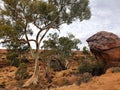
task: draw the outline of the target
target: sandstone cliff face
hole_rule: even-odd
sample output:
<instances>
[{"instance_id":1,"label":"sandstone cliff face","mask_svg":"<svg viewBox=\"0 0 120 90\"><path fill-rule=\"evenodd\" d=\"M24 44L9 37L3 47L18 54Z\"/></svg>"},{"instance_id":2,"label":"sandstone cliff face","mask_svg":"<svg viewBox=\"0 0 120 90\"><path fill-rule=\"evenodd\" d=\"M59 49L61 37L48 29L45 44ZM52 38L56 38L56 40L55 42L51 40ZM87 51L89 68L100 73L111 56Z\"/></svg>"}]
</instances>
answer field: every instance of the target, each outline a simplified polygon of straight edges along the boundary
<instances>
[{"instance_id":1,"label":"sandstone cliff face","mask_svg":"<svg viewBox=\"0 0 120 90\"><path fill-rule=\"evenodd\" d=\"M98 59L100 59L104 61L106 65L106 67L120 66L120 38L116 35L112 33L104 31L100 31L102 32L99 32L95 34L89 38L87 40L89 46L91 51L96 57Z\"/></svg>"}]
</instances>

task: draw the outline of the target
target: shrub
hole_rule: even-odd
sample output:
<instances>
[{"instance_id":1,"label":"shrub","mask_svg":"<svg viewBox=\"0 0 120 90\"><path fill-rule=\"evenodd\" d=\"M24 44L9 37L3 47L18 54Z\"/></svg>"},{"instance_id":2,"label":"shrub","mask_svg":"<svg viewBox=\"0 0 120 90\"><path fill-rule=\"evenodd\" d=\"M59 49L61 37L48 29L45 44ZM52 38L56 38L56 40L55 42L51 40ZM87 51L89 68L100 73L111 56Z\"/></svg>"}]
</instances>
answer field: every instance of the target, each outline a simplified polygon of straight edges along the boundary
<instances>
[{"instance_id":1,"label":"shrub","mask_svg":"<svg viewBox=\"0 0 120 90\"><path fill-rule=\"evenodd\" d=\"M92 65L92 74L93 76L97 75L97 76L102 74L105 73L105 69L104 64L102 61L98 60L94 60L91 65Z\"/></svg>"},{"instance_id":2,"label":"shrub","mask_svg":"<svg viewBox=\"0 0 120 90\"><path fill-rule=\"evenodd\" d=\"M86 72L91 73L94 77L96 75L100 75L104 73L104 63L102 61L94 60L84 60L82 61L81 61L79 66L78 67L78 73L82 74Z\"/></svg>"},{"instance_id":3,"label":"shrub","mask_svg":"<svg viewBox=\"0 0 120 90\"><path fill-rule=\"evenodd\" d=\"M11 65L17 67L20 65L20 60L18 58L18 53L14 52L15 53L8 53L7 56L7 61L8 65Z\"/></svg>"},{"instance_id":4,"label":"shrub","mask_svg":"<svg viewBox=\"0 0 120 90\"><path fill-rule=\"evenodd\" d=\"M83 48L83 52L82 50L83 54L88 55L90 54L88 49L85 45Z\"/></svg>"},{"instance_id":5,"label":"shrub","mask_svg":"<svg viewBox=\"0 0 120 90\"><path fill-rule=\"evenodd\" d=\"M17 67L22 63L28 63L30 61L25 57L20 58L17 56L20 56L16 53L12 54L14 53L10 54L8 54L7 57L7 64L13 66Z\"/></svg>"},{"instance_id":6,"label":"shrub","mask_svg":"<svg viewBox=\"0 0 120 90\"><path fill-rule=\"evenodd\" d=\"M80 75L77 81L76 82L77 85L80 85L82 83L86 83L92 80L92 74L90 73L83 73L85 74L80 74Z\"/></svg>"},{"instance_id":7,"label":"shrub","mask_svg":"<svg viewBox=\"0 0 120 90\"><path fill-rule=\"evenodd\" d=\"M55 71L60 71L61 69L61 68L58 62L54 60L51 60L50 64L50 68L51 68Z\"/></svg>"},{"instance_id":8,"label":"shrub","mask_svg":"<svg viewBox=\"0 0 120 90\"><path fill-rule=\"evenodd\" d=\"M22 80L27 78L28 77L27 66L25 63L21 63L18 68L15 74L15 78L18 80Z\"/></svg>"},{"instance_id":9,"label":"shrub","mask_svg":"<svg viewBox=\"0 0 120 90\"><path fill-rule=\"evenodd\" d=\"M50 64L50 68L51 68L55 71L67 70L66 69L66 68L62 60L56 59L52 59L54 60L51 60L49 64Z\"/></svg>"},{"instance_id":10,"label":"shrub","mask_svg":"<svg viewBox=\"0 0 120 90\"><path fill-rule=\"evenodd\" d=\"M20 65L20 61L18 59L14 59L12 60L7 60L7 65L18 67Z\"/></svg>"},{"instance_id":11,"label":"shrub","mask_svg":"<svg viewBox=\"0 0 120 90\"><path fill-rule=\"evenodd\" d=\"M88 72L91 73L92 71L92 67L88 61L85 61L81 62L81 63L78 67L78 72L81 74L86 73L84 72Z\"/></svg>"},{"instance_id":12,"label":"shrub","mask_svg":"<svg viewBox=\"0 0 120 90\"><path fill-rule=\"evenodd\" d=\"M112 73L120 72L120 67L112 67L111 69Z\"/></svg>"}]
</instances>

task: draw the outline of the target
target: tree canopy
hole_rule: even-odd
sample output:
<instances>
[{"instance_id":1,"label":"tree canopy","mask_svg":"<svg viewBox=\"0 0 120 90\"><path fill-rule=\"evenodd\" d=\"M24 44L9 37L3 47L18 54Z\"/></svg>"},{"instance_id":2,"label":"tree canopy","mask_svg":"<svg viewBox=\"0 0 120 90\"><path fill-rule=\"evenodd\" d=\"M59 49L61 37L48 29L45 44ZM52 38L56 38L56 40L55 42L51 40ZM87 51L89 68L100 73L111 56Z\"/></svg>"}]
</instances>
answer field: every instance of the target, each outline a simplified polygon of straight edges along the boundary
<instances>
[{"instance_id":1,"label":"tree canopy","mask_svg":"<svg viewBox=\"0 0 120 90\"><path fill-rule=\"evenodd\" d=\"M48 36L48 40L43 41L43 46L41 46L45 49L50 50L54 50L63 57L66 56L67 57L68 55L69 57L73 49L74 50L79 50L78 44L82 44L81 43L80 39L74 38L76 37L72 34L70 33L69 32L67 36L58 37L60 36L56 33L52 34L51 32Z\"/></svg>"},{"instance_id":2,"label":"tree canopy","mask_svg":"<svg viewBox=\"0 0 120 90\"><path fill-rule=\"evenodd\" d=\"M55 29L59 29L59 26L64 23L70 24L71 23L77 19L78 19L81 21L85 19L89 19L91 15L90 10L88 4L89 4L89 0L9 0L2 0L4 3L4 8L1 8L0 11L1 15L0 13L0 37L7 41L11 40L18 41L22 39L23 41L23 37L27 37L24 40L29 44L28 40L29 41L32 41L36 43L36 47L38 47L41 41L49 30L51 28ZM29 40L27 34L32 35L34 32L36 30L30 27L31 23L32 24L37 28L37 32L38 32L35 40ZM41 36L40 38L39 40L39 36Z\"/></svg>"}]
</instances>

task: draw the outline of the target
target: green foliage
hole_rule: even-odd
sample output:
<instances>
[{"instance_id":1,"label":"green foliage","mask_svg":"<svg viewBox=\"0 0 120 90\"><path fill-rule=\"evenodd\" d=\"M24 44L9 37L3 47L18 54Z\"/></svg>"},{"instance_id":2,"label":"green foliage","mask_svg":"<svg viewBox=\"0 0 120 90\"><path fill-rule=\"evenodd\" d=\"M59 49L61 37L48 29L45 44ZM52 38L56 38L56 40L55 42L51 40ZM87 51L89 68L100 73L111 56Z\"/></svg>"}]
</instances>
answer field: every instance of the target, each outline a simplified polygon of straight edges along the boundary
<instances>
[{"instance_id":1,"label":"green foliage","mask_svg":"<svg viewBox=\"0 0 120 90\"><path fill-rule=\"evenodd\" d=\"M92 72L92 68L91 64L87 61L83 61L79 66L78 68L79 72L79 73L83 74L83 73L87 72L91 73Z\"/></svg>"},{"instance_id":2,"label":"green foliage","mask_svg":"<svg viewBox=\"0 0 120 90\"><path fill-rule=\"evenodd\" d=\"M51 61L50 64L50 68L54 70L55 71L60 71L62 69L59 63L60 62L55 61Z\"/></svg>"},{"instance_id":3,"label":"green foliage","mask_svg":"<svg viewBox=\"0 0 120 90\"><path fill-rule=\"evenodd\" d=\"M88 55L90 54L89 51L88 51L86 46L83 47L83 52L82 50L83 54Z\"/></svg>"},{"instance_id":4,"label":"green foliage","mask_svg":"<svg viewBox=\"0 0 120 90\"><path fill-rule=\"evenodd\" d=\"M14 42L12 42L6 45L8 53L7 52L7 56L8 64L14 66L18 67L20 64L20 63L24 63L22 62L26 63L29 61L25 58L28 58L26 57L26 53L29 52L29 48L25 45L23 44L18 44Z\"/></svg>"},{"instance_id":5,"label":"green foliage","mask_svg":"<svg viewBox=\"0 0 120 90\"><path fill-rule=\"evenodd\" d=\"M72 34L68 34L68 36L66 37L61 37L60 36L59 41L58 45L59 43L58 47L59 53L62 54L63 58L64 57L70 56L73 49L75 50L79 50L78 46L76 45L80 44L80 40L75 38L76 37Z\"/></svg>"},{"instance_id":6,"label":"green foliage","mask_svg":"<svg viewBox=\"0 0 120 90\"><path fill-rule=\"evenodd\" d=\"M80 1L74 0L60 0L62 1L54 0L48 0L48 2L37 0L33 1L29 0L16 0L18 1L14 0L10 1L4 0L6 10L1 9L1 13L2 13L1 15L11 16L14 21L15 19L21 21L17 23L21 23L19 24L24 25L20 22L24 22L19 18L23 18L22 15L24 15L26 20L28 21L26 22L34 22L35 18L36 20L40 19L41 22L39 23L38 21L39 25L40 23L43 24L49 23L48 21L52 22L54 19L53 25L58 24L60 24L62 22L68 23L68 24L77 19L80 19L82 21L84 19L89 19L91 15L90 10L88 6L89 0L78 0Z\"/></svg>"},{"instance_id":7,"label":"green foliage","mask_svg":"<svg viewBox=\"0 0 120 90\"><path fill-rule=\"evenodd\" d=\"M10 65L18 67L20 63L20 60L18 58L18 54L14 52L13 53L7 54L7 61L8 65Z\"/></svg>"},{"instance_id":8,"label":"green foliage","mask_svg":"<svg viewBox=\"0 0 120 90\"><path fill-rule=\"evenodd\" d=\"M92 75L100 75L104 73L105 73L105 64L100 60L94 60L92 63Z\"/></svg>"},{"instance_id":9,"label":"green foliage","mask_svg":"<svg viewBox=\"0 0 120 90\"><path fill-rule=\"evenodd\" d=\"M79 39L76 39L74 35L72 34L68 34L68 36L64 37L58 37L60 36L56 33L52 34L49 34L48 38L49 39L43 42L44 43L42 47L46 49L53 50L55 50L53 51L57 53L56 54L63 58L63 59L70 56L72 53L73 48L75 50L79 50L78 46L77 45L81 43Z\"/></svg>"},{"instance_id":10,"label":"green foliage","mask_svg":"<svg viewBox=\"0 0 120 90\"><path fill-rule=\"evenodd\" d=\"M120 72L120 67L112 67L111 69L112 73Z\"/></svg>"},{"instance_id":11,"label":"green foliage","mask_svg":"<svg viewBox=\"0 0 120 90\"><path fill-rule=\"evenodd\" d=\"M62 18L59 20L64 21L69 24L72 22L70 21L73 21L77 19L80 19L82 21L84 19L89 19L91 15L90 10L88 6L89 0L60 0L62 1L56 0L48 0L50 4L53 4L57 6L57 8L61 9L59 10L62 17ZM68 7L65 7L66 6Z\"/></svg>"},{"instance_id":12,"label":"green foliage","mask_svg":"<svg viewBox=\"0 0 120 90\"><path fill-rule=\"evenodd\" d=\"M78 63L80 63L78 67L78 73L82 74L87 72L92 74L93 76L96 75L100 75L104 73L104 63L102 61L94 60L83 60Z\"/></svg>"},{"instance_id":13,"label":"green foliage","mask_svg":"<svg viewBox=\"0 0 120 90\"><path fill-rule=\"evenodd\" d=\"M27 66L25 63L21 63L18 68L15 74L15 78L18 80L22 80L27 78L28 77Z\"/></svg>"},{"instance_id":14,"label":"green foliage","mask_svg":"<svg viewBox=\"0 0 120 90\"><path fill-rule=\"evenodd\" d=\"M64 61L65 59L69 60L69 58L73 55L72 52L73 48L75 50L79 50L78 46L77 45L81 43L79 39L75 38L76 37L72 34L68 34L68 36L64 37L59 37L59 35L57 33L51 34L51 32L48 36L48 40L45 40L43 43L42 49L43 48L44 48L44 59L48 59L47 58L48 57L50 60L51 56L56 56L57 60L59 60L59 64L57 61L57 63L55 62L54 64L54 61L51 67L54 68L55 71L62 70L66 68L64 64L65 63L61 63L63 62L61 61L66 62ZM48 54L50 55L46 55L48 52L52 52L50 53ZM45 55L48 56L46 57L45 58ZM50 51L45 51L48 50ZM57 65L58 64L60 65Z\"/></svg>"},{"instance_id":15,"label":"green foliage","mask_svg":"<svg viewBox=\"0 0 120 90\"><path fill-rule=\"evenodd\" d=\"M43 44L42 48L49 50L49 49L56 50L58 45L57 46L58 42L59 38L58 39L59 35L56 33L53 34L51 33L47 36L48 40L43 41L44 45Z\"/></svg>"},{"instance_id":16,"label":"green foliage","mask_svg":"<svg viewBox=\"0 0 120 90\"><path fill-rule=\"evenodd\" d=\"M78 19L81 21L85 19L89 19L91 17L91 13L88 4L89 4L89 0L50 0L46 1L36 0L13 0L7 1L9 0L3 0L4 4L4 9L2 6L0 9L0 38L2 38L5 43L10 43L8 42L12 40L15 41L20 41L20 43L22 39L25 43L29 43L29 41L27 37L28 33L30 35L32 35L34 32L33 28L30 27L30 23L31 24L36 27L39 31L36 36L37 37L36 39L37 43L41 41L44 37L50 28L57 29L59 29L59 26L64 23L65 23L69 24ZM40 41L38 41L38 36L39 38L40 34L42 35ZM25 35L26 40L24 39L23 35L24 37ZM42 31L45 31L43 35ZM26 42L24 41L28 41Z\"/></svg>"}]
</instances>

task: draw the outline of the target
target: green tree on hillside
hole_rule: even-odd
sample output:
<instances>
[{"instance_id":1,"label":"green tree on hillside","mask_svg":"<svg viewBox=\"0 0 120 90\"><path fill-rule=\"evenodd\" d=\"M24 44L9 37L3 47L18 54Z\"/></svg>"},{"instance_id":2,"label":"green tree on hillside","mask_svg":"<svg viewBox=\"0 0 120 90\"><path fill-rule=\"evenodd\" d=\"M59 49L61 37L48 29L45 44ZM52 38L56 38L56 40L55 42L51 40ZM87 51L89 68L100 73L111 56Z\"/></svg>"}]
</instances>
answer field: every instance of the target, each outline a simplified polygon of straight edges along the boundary
<instances>
[{"instance_id":1,"label":"green tree on hillside","mask_svg":"<svg viewBox=\"0 0 120 90\"><path fill-rule=\"evenodd\" d=\"M71 55L72 57L72 50L79 50L78 45L79 44L82 42L78 39L77 38L76 39L74 35L69 33L65 38L65 36L61 37L58 37L60 36L56 33L52 34L50 33L48 36L48 40L46 40L43 42L43 46L42 47L46 50L51 50L52 52L50 53L55 55L56 54L58 59L62 60L66 60L66 62L68 62L70 61L68 60ZM66 64L66 69L67 67L67 63Z\"/></svg>"},{"instance_id":2,"label":"green tree on hillside","mask_svg":"<svg viewBox=\"0 0 120 90\"><path fill-rule=\"evenodd\" d=\"M59 54L61 54L64 58L65 56L65 58L70 56L72 52L72 50L79 50L78 45L79 44L82 42L78 39L77 38L76 39L74 35L69 33L67 37L60 37L59 40L58 46Z\"/></svg>"},{"instance_id":3,"label":"green tree on hillside","mask_svg":"<svg viewBox=\"0 0 120 90\"><path fill-rule=\"evenodd\" d=\"M19 43L13 42L9 42L11 43L6 44L7 51L7 55L6 53L8 64L10 65L18 67L20 64L21 63L25 62L24 63L30 62L27 60L27 54L29 51L29 47L23 43L17 44Z\"/></svg>"},{"instance_id":4,"label":"green tree on hillside","mask_svg":"<svg viewBox=\"0 0 120 90\"><path fill-rule=\"evenodd\" d=\"M91 15L90 10L88 4L89 4L89 0L2 0L4 3L4 7L1 7L0 12L0 37L5 43L9 43L11 41L22 42L26 43L29 47L31 52L32 57L35 59L35 65L34 72L32 76L24 85L24 86L28 86L33 83L33 84L37 84L38 80L39 70L39 56L40 52L39 51L41 43L46 34L52 29L56 30L54 29L59 30L59 26L62 24L66 23L69 24L78 19L81 21L85 19L89 19ZM35 53L32 49L31 43L29 42L34 42L36 46ZM35 39L31 39L29 35L33 35L36 30L37 34L35 35ZM30 27L32 26L36 27L34 28Z\"/></svg>"}]
</instances>

